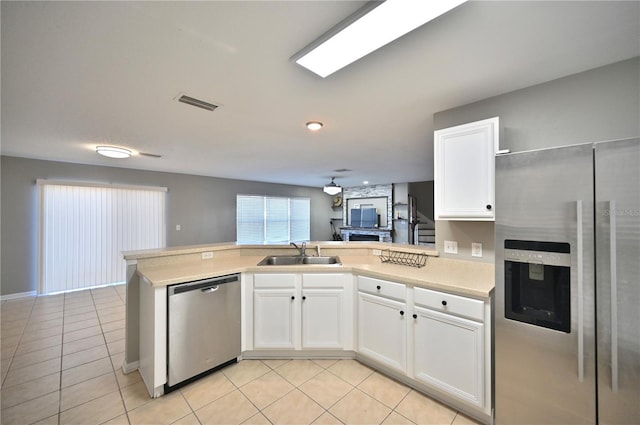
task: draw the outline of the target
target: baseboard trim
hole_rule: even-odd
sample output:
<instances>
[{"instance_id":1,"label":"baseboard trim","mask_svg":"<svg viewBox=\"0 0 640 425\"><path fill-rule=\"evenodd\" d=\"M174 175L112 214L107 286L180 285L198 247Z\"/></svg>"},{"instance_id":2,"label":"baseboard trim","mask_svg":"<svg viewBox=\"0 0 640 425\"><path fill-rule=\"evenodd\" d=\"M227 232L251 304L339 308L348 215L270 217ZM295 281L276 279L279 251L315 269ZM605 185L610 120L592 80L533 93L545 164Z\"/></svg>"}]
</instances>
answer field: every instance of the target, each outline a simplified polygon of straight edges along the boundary
<instances>
[{"instance_id":1,"label":"baseboard trim","mask_svg":"<svg viewBox=\"0 0 640 425\"><path fill-rule=\"evenodd\" d=\"M139 361L128 363L125 360L122 365L122 370L124 374L128 374L135 371L139 369Z\"/></svg>"},{"instance_id":2,"label":"baseboard trim","mask_svg":"<svg viewBox=\"0 0 640 425\"><path fill-rule=\"evenodd\" d=\"M349 350L310 350L306 351L302 350L250 350L242 353L242 359L325 359L354 359L356 356L356 352Z\"/></svg>"},{"instance_id":3,"label":"baseboard trim","mask_svg":"<svg viewBox=\"0 0 640 425\"><path fill-rule=\"evenodd\" d=\"M12 294L0 295L0 301L3 301L17 299L29 297L37 295L37 291L30 291L26 292L16 293Z\"/></svg>"}]
</instances>

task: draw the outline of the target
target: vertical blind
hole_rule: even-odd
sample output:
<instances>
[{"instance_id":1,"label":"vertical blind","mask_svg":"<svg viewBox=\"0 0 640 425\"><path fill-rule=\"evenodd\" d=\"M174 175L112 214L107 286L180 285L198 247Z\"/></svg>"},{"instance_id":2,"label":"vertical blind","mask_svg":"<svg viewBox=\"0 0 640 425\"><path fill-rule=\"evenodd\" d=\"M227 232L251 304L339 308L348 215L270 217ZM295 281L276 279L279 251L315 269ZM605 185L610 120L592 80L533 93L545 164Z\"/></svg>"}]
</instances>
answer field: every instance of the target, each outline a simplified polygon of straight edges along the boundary
<instances>
[{"instance_id":1,"label":"vertical blind","mask_svg":"<svg viewBox=\"0 0 640 425\"><path fill-rule=\"evenodd\" d=\"M237 195L237 242L241 244L285 243L292 241L308 241L310 237L310 198L295 198L246 195Z\"/></svg>"},{"instance_id":2,"label":"vertical blind","mask_svg":"<svg viewBox=\"0 0 640 425\"><path fill-rule=\"evenodd\" d=\"M101 186L38 181L40 192L40 293L49 293L122 282L126 280L126 263L121 255L122 251L165 247L166 241L165 209L166 188L140 188Z\"/></svg>"}]
</instances>

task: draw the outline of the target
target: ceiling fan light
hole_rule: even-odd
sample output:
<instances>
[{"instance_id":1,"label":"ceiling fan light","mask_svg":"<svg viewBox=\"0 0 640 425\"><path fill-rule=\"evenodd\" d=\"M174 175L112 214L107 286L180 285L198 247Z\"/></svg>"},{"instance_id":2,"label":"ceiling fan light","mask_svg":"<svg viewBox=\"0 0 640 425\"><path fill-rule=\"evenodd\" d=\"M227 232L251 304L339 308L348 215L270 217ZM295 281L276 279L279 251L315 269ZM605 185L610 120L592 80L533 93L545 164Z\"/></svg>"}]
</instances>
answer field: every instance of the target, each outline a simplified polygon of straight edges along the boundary
<instances>
[{"instance_id":1,"label":"ceiling fan light","mask_svg":"<svg viewBox=\"0 0 640 425\"><path fill-rule=\"evenodd\" d=\"M123 148L111 146L96 146L96 152L101 155L111 158L120 159L128 158L133 154L130 150Z\"/></svg>"},{"instance_id":2,"label":"ceiling fan light","mask_svg":"<svg viewBox=\"0 0 640 425\"><path fill-rule=\"evenodd\" d=\"M329 195L334 196L342 192L342 187L338 185L334 182L334 178L332 178L331 182L323 187L323 192Z\"/></svg>"}]
</instances>

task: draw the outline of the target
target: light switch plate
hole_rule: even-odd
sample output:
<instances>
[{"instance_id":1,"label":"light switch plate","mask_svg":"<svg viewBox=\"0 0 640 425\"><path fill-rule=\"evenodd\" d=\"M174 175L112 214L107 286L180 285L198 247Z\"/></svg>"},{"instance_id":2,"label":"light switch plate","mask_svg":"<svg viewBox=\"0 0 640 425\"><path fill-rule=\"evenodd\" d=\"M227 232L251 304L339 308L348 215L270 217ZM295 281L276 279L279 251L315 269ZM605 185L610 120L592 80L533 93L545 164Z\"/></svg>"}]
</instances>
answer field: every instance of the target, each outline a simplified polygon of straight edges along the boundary
<instances>
[{"instance_id":1,"label":"light switch plate","mask_svg":"<svg viewBox=\"0 0 640 425\"><path fill-rule=\"evenodd\" d=\"M444 251L445 253L454 254L458 254L458 246L457 241L446 241L445 239L444 244Z\"/></svg>"},{"instance_id":2,"label":"light switch plate","mask_svg":"<svg viewBox=\"0 0 640 425\"><path fill-rule=\"evenodd\" d=\"M471 246L471 255L474 257L482 257L482 244L480 243L472 243Z\"/></svg>"}]
</instances>

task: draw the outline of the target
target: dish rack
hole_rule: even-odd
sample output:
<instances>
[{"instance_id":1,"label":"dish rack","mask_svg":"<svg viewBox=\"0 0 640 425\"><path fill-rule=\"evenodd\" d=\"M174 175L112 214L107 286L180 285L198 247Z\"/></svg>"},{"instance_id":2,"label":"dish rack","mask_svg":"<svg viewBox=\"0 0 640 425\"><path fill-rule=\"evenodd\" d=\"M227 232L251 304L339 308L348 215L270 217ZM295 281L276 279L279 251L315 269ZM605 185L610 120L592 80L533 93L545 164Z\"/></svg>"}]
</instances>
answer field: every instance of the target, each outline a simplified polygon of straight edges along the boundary
<instances>
[{"instance_id":1,"label":"dish rack","mask_svg":"<svg viewBox=\"0 0 640 425\"><path fill-rule=\"evenodd\" d=\"M400 251L382 250L380 256L381 262L386 263L396 264L420 268L421 267L425 266L427 259L427 254L404 252Z\"/></svg>"}]
</instances>

